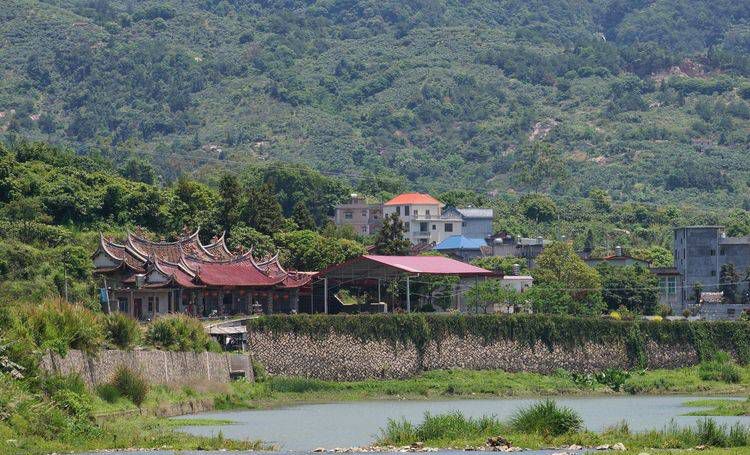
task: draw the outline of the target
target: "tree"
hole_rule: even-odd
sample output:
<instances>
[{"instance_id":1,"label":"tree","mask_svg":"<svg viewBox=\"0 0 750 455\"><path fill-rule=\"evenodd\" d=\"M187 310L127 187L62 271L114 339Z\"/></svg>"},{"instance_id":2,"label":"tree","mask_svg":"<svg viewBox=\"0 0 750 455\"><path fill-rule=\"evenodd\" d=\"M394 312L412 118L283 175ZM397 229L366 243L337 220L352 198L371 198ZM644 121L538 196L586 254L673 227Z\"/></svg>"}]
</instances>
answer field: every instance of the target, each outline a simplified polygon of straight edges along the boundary
<instances>
[{"instance_id":1,"label":"tree","mask_svg":"<svg viewBox=\"0 0 750 455\"><path fill-rule=\"evenodd\" d=\"M233 174L224 174L220 179L218 187L220 200L218 210L218 221L228 238L230 238L232 229L240 220L241 200L241 193L239 181Z\"/></svg>"},{"instance_id":2,"label":"tree","mask_svg":"<svg viewBox=\"0 0 750 455\"><path fill-rule=\"evenodd\" d=\"M525 195L519 199L519 205L524 216L529 219L538 222L547 222L555 220L558 215L558 209L553 200L545 195L536 193Z\"/></svg>"},{"instance_id":3,"label":"tree","mask_svg":"<svg viewBox=\"0 0 750 455\"><path fill-rule=\"evenodd\" d=\"M518 302L519 294L515 290L502 285L501 281L494 279L488 279L473 286L466 292L465 296L467 307L477 313L481 312L486 313L490 306L501 305L515 307Z\"/></svg>"},{"instance_id":4,"label":"tree","mask_svg":"<svg viewBox=\"0 0 750 455\"><path fill-rule=\"evenodd\" d=\"M536 259L536 268L531 271L536 284L545 285L567 290L571 298L577 302L583 303L590 308L592 314L602 310L604 305L601 299L601 279L597 271L588 265L577 255L569 244L561 242L557 242L545 248Z\"/></svg>"},{"instance_id":5,"label":"tree","mask_svg":"<svg viewBox=\"0 0 750 455\"><path fill-rule=\"evenodd\" d=\"M312 230L316 228L315 221L311 213L306 204L299 200L294 206L292 212L292 219L297 225L300 230Z\"/></svg>"},{"instance_id":6,"label":"tree","mask_svg":"<svg viewBox=\"0 0 750 455\"><path fill-rule=\"evenodd\" d=\"M719 288L723 293L723 298L726 303L735 304L738 300L738 285L740 281L740 275L736 272L734 264L730 263L721 265L720 276L720 283Z\"/></svg>"},{"instance_id":7,"label":"tree","mask_svg":"<svg viewBox=\"0 0 750 455\"><path fill-rule=\"evenodd\" d=\"M410 249L410 243L408 239L404 238L405 228L403 223L398 215L394 213L385 218L382 225L375 238L374 246L374 250L377 254L386 255L405 255L409 253Z\"/></svg>"},{"instance_id":8,"label":"tree","mask_svg":"<svg viewBox=\"0 0 750 455\"><path fill-rule=\"evenodd\" d=\"M156 179L156 172L151 164L139 159L130 158L120 170L120 174L127 179L148 184L153 184Z\"/></svg>"},{"instance_id":9,"label":"tree","mask_svg":"<svg viewBox=\"0 0 750 455\"><path fill-rule=\"evenodd\" d=\"M282 208L269 184L264 184L259 187L252 187L248 192L248 196L243 218L249 226L264 234L271 235L282 230L286 223L284 217Z\"/></svg>"},{"instance_id":10,"label":"tree","mask_svg":"<svg viewBox=\"0 0 750 455\"><path fill-rule=\"evenodd\" d=\"M649 315L655 314L658 302L658 278L648 270L639 265L618 267L605 263L601 263L595 269L600 273L603 288L602 296L609 309L616 310L622 306L635 313Z\"/></svg>"},{"instance_id":11,"label":"tree","mask_svg":"<svg viewBox=\"0 0 750 455\"><path fill-rule=\"evenodd\" d=\"M589 228L587 231L586 237L584 242L583 251L585 254L590 255L593 251L595 247L595 244L592 230Z\"/></svg>"},{"instance_id":12,"label":"tree","mask_svg":"<svg viewBox=\"0 0 750 455\"><path fill-rule=\"evenodd\" d=\"M519 272L523 274L528 273L527 262L524 258L492 256L488 256L486 257L480 257L471 261L472 264L479 267L506 275L512 275L514 271L513 270L516 265L519 267Z\"/></svg>"},{"instance_id":13,"label":"tree","mask_svg":"<svg viewBox=\"0 0 750 455\"><path fill-rule=\"evenodd\" d=\"M539 189L550 186L558 182L564 182L568 175L568 170L564 159L560 150L551 144L544 142L536 141L528 145L520 148L517 154L515 162L511 167L520 183L530 185Z\"/></svg>"},{"instance_id":14,"label":"tree","mask_svg":"<svg viewBox=\"0 0 750 455\"><path fill-rule=\"evenodd\" d=\"M578 316L585 315L593 315L592 311L590 307L581 304L573 299L568 291L559 285L541 284L534 284L521 295L520 299L530 306L533 312L539 314L574 315Z\"/></svg>"},{"instance_id":15,"label":"tree","mask_svg":"<svg viewBox=\"0 0 750 455\"><path fill-rule=\"evenodd\" d=\"M335 264L340 263L366 253L363 245L353 241L344 239L332 239L324 237L316 232L307 230L287 232L280 232L274 235L274 239L280 250L284 263L295 269L309 271L321 270Z\"/></svg>"},{"instance_id":16,"label":"tree","mask_svg":"<svg viewBox=\"0 0 750 455\"><path fill-rule=\"evenodd\" d=\"M702 297L703 287L702 283L698 282L695 282L693 286L693 297L695 301L696 304L700 304L701 302Z\"/></svg>"},{"instance_id":17,"label":"tree","mask_svg":"<svg viewBox=\"0 0 750 455\"><path fill-rule=\"evenodd\" d=\"M254 258L262 258L274 255L277 249L271 237L243 224L235 226L232 231L232 235L228 240L228 246L231 250L235 250L240 247L248 248L252 248Z\"/></svg>"},{"instance_id":18,"label":"tree","mask_svg":"<svg viewBox=\"0 0 750 455\"><path fill-rule=\"evenodd\" d=\"M590 191L588 196L595 210L601 213L607 213L611 210L611 206L612 200L608 193L604 190L596 188Z\"/></svg>"}]
</instances>

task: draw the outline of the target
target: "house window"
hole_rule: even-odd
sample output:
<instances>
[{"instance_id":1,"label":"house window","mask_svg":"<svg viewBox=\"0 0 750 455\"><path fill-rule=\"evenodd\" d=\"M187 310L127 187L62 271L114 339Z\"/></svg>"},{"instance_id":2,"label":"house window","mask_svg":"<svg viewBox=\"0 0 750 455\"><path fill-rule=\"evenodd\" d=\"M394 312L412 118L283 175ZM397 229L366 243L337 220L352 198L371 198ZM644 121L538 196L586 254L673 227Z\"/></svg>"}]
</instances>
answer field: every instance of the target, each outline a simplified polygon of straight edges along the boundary
<instances>
[{"instance_id":1,"label":"house window","mask_svg":"<svg viewBox=\"0 0 750 455\"><path fill-rule=\"evenodd\" d=\"M344 215L345 219L352 219L353 217L353 215L351 211L346 211Z\"/></svg>"},{"instance_id":2,"label":"house window","mask_svg":"<svg viewBox=\"0 0 750 455\"><path fill-rule=\"evenodd\" d=\"M362 215L363 217L367 217L367 210L362 210Z\"/></svg>"},{"instance_id":3,"label":"house window","mask_svg":"<svg viewBox=\"0 0 750 455\"><path fill-rule=\"evenodd\" d=\"M436 230L436 224L434 224L433 223L432 228L433 231Z\"/></svg>"},{"instance_id":4,"label":"house window","mask_svg":"<svg viewBox=\"0 0 750 455\"><path fill-rule=\"evenodd\" d=\"M428 209L426 209L426 212L425 212L428 217L430 214L430 210Z\"/></svg>"},{"instance_id":5,"label":"house window","mask_svg":"<svg viewBox=\"0 0 750 455\"><path fill-rule=\"evenodd\" d=\"M402 207L398 206L396 208L396 213L399 217L401 214L401 208Z\"/></svg>"},{"instance_id":6,"label":"house window","mask_svg":"<svg viewBox=\"0 0 750 455\"><path fill-rule=\"evenodd\" d=\"M404 214L405 216L409 216L410 214L410 207L409 205L405 205L404 208Z\"/></svg>"},{"instance_id":7,"label":"house window","mask_svg":"<svg viewBox=\"0 0 750 455\"><path fill-rule=\"evenodd\" d=\"M466 226L466 222L462 222L462 227L465 227Z\"/></svg>"},{"instance_id":8,"label":"house window","mask_svg":"<svg viewBox=\"0 0 750 455\"><path fill-rule=\"evenodd\" d=\"M128 301L127 297L119 297L118 300L118 308L120 312L127 313L128 311Z\"/></svg>"},{"instance_id":9,"label":"house window","mask_svg":"<svg viewBox=\"0 0 750 455\"><path fill-rule=\"evenodd\" d=\"M427 232L428 230L428 223L426 222L420 222L420 232Z\"/></svg>"},{"instance_id":10,"label":"house window","mask_svg":"<svg viewBox=\"0 0 750 455\"><path fill-rule=\"evenodd\" d=\"M453 232L453 223L445 223L444 228L445 232Z\"/></svg>"},{"instance_id":11,"label":"house window","mask_svg":"<svg viewBox=\"0 0 750 455\"><path fill-rule=\"evenodd\" d=\"M716 270L712 270L711 272L711 276L716 276Z\"/></svg>"},{"instance_id":12,"label":"house window","mask_svg":"<svg viewBox=\"0 0 750 455\"><path fill-rule=\"evenodd\" d=\"M725 250L726 249L722 248L720 250L720 255L723 256L725 255Z\"/></svg>"},{"instance_id":13,"label":"house window","mask_svg":"<svg viewBox=\"0 0 750 455\"><path fill-rule=\"evenodd\" d=\"M154 309L154 298L153 296L149 296L147 300L148 303L147 304L148 312L153 313Z\"/></svg>"},{"instance_id":14,"label":"house window","mask_svg":"<svg viewBox=\"0 0 750 455\"><path fill-rule=\"evenodd\" d=\"M716 253L715 249L711 249L710 252L710 256L715 256L716 254Z\"/></svg>"},{"instance_id":15,"label":"house window","mask_svg":"<svg viewBox=\"0 0 750 455\"><path fill-rule=\"evenodd\" d=\"M667 295L671 296L676 295L677 279L676 277L668 277L667 280Z\"/></svg>"},{"instance_id":16,"label":"house window","mask_svg":"<svg viewBox=\"0 0 750 455\"><path fill-rule=\"evenodd\" d=\"M416 217L418 216L418 211L416 208L413 212L413 216Z\"/></svg>"},{"instance_id":17,"label":"house window","mask_svg":"<svg viewBox=\"0 0 750 455\"><path fill-rule=\"evenodd\" d=\"M405 222L405 229L408 233L410 229L410 224L409 222Z\"/></svg>"}]
</instances>

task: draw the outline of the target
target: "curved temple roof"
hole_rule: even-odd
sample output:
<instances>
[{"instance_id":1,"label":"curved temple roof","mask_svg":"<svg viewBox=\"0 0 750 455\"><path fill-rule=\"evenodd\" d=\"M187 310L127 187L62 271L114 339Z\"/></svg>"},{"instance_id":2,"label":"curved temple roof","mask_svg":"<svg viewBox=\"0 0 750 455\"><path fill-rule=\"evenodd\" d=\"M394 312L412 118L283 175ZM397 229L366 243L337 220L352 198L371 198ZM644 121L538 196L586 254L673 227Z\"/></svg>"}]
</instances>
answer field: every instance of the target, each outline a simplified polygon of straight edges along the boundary
<instances>
[{"instance_id":1,"label":"curved temple roof","mask_svg":"<svg viewBox=\"0 0 750 455\"><path fill-rule=\"evenodd\" d=\"M210 245L202 245L197 230L193 233L184 236L173 242L153 241L140 235L129 232L123 245L100 235L100 244L93 256L104 254L110 261L119 264L114 267L100 267L94 270L98 273L106 273L124 269L130 274L142 274L155 268L162 274L171 279L166 283L146 283L151 286L174 284L188 288L208 286L235 287L268 287L295 288L307 284L311 278L309 274L287 271L280 264L278 255L258 262L252 255L252 250L235 254L231 253L225 242L225 234L213 239Z\"/></svg>"}]
</instances>

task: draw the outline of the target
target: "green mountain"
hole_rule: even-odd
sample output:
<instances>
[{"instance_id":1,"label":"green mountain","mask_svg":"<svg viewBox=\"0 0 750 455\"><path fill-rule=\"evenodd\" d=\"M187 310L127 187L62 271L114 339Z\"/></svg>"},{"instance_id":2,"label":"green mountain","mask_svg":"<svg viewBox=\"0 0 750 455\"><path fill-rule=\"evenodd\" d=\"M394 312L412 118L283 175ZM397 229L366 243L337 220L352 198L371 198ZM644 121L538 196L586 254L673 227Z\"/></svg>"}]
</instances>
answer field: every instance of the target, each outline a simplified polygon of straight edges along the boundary
<instances>
[{"instance_id":1,"label":"green mountain","mask_svg":"<svg viewBox=\"0 0 750 455\"><path fill-rule=\"evenodd\" d=\"M307 0L165 0L6 0L0 12L0 129L8 140L19 136L72 146L81 153L107 157L120 164L133 154L153 161L167 180L194 170L273 160L305 162L323 172L359 181L370 174L391 176L414 188L437 191L463 187L493 194L538 191L576 198L595 188L605 189L617 200L750 208L750 102L750 3L725 0L568 0L552 2L537 0Z\"/></svg>"}]
</instances>

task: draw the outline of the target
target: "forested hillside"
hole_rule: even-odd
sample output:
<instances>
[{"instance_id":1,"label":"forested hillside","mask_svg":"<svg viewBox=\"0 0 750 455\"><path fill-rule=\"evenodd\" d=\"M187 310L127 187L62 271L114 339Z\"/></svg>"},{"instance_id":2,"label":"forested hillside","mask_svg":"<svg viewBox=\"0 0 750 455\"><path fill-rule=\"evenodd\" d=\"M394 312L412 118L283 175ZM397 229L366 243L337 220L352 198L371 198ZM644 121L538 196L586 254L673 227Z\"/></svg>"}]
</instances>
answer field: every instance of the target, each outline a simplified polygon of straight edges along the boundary
<instances>
[{"instance_id":1,"label":"forested hillside","mask_svg":"<svg viewBox=\"0 0 750 455\"><path fill-rule=\"evenodd\" d=\"M542 191L569 197L587 196L592 188L603 188L617 200L749 208L750 160L750 3L725 0L595 0L591 1L389 0L266 1L218 0L5 0L0 12L0 130L9 140L17 136L73 146L79 152L124 162L133 154L153 161L165 181L197 169L277 160L305 162L322 171L361 182L364 174L388 175L410 188L439 191L458 187L496 194Z\"/></svg>"}]
</instances>

